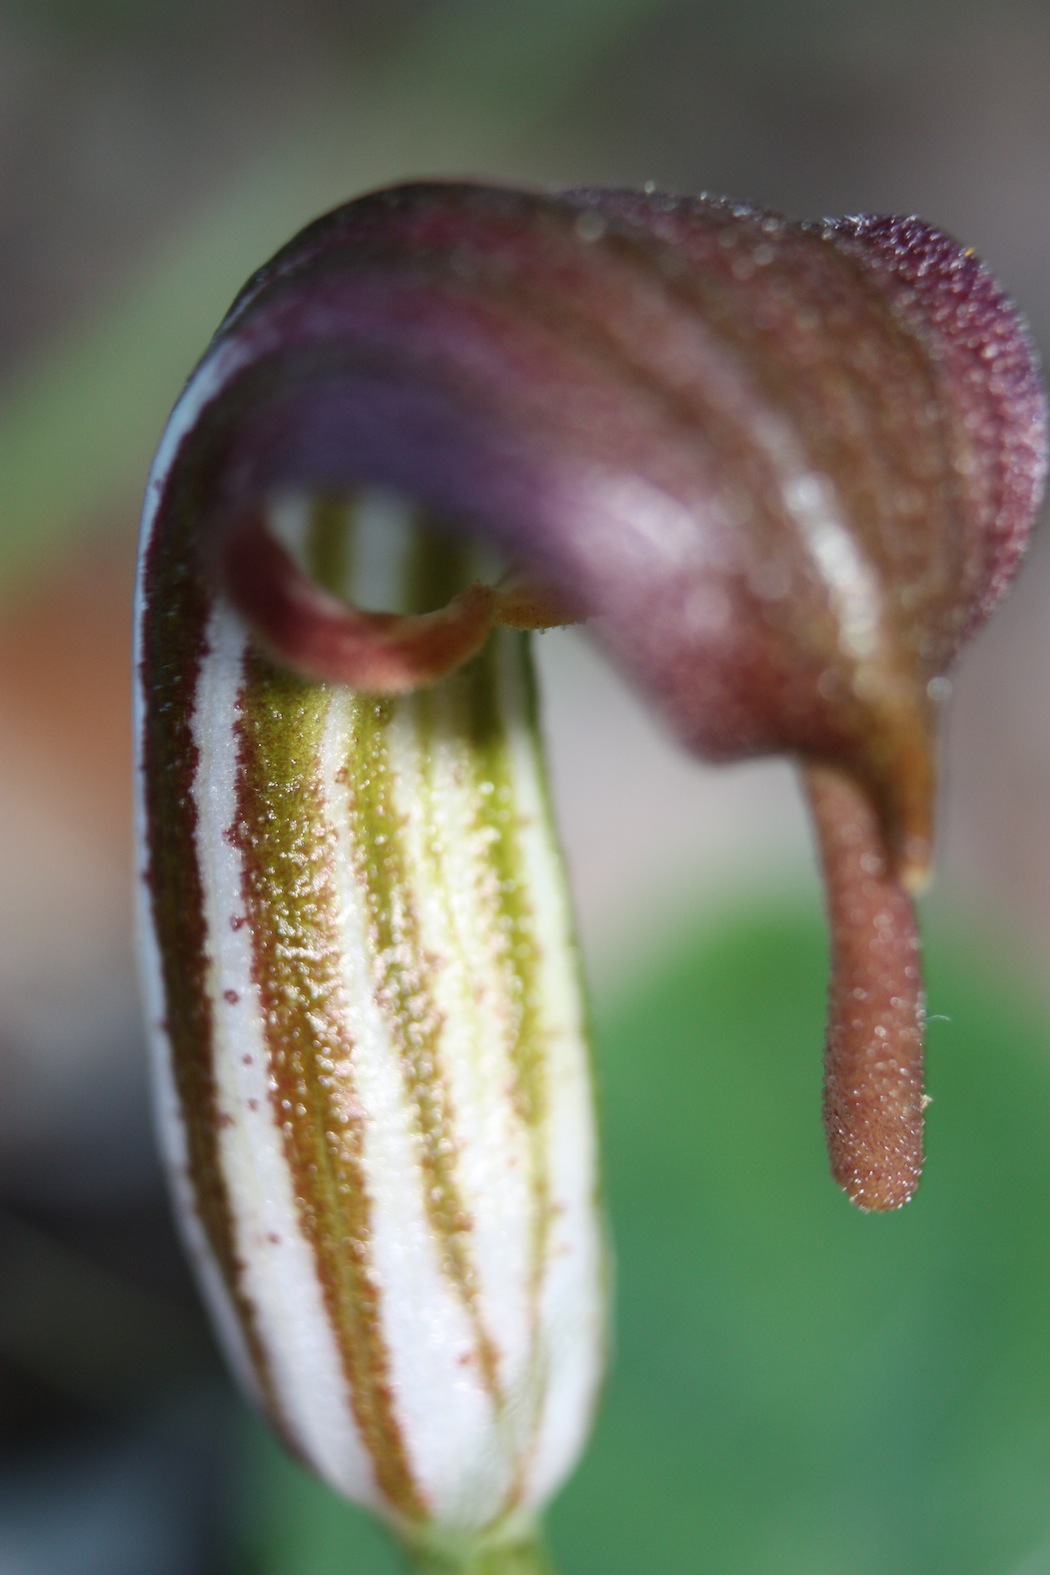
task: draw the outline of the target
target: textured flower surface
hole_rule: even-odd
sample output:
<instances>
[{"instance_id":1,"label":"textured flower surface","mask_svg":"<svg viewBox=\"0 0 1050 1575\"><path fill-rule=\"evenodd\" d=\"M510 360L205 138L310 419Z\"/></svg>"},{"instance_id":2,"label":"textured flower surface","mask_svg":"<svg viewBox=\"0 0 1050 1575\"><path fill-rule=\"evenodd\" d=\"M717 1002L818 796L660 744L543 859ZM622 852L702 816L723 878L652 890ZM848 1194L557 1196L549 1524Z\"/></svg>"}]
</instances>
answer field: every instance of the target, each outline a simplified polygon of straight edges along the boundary
<instances>
[{"instance_id":1,"label":"textured flower surface","mask_svg":"<svg viewBox=\"0 0 1050 1575\"><path fill-rule=\"evenodd\" d=\"M624 192L533 193L464 185L418 185L365 197L308 227L246 286L173 413L149 484L139 578L138 722L147 988L160 1070L162 1120L187 1230L238 1366L294 1447L341 1490L376 1507L415 1538L515 1537L570 1466L586 1429L602 1360L602 1272L588 1078L570 930L544 795L523 629L580 615L691 749L716 760L784 750L802 761L826 871L833 949L824 1113L834 1175L861 1207L895 1208L914 1192L922 1162L922 990L912 896L930 862L935 717L956 652L998 599L1019 557L1042 490L1046 460L1045 405L1025 330L980 262L919 220L853 219L808 225L716 200Z\"/></svg>"}]
</instances>

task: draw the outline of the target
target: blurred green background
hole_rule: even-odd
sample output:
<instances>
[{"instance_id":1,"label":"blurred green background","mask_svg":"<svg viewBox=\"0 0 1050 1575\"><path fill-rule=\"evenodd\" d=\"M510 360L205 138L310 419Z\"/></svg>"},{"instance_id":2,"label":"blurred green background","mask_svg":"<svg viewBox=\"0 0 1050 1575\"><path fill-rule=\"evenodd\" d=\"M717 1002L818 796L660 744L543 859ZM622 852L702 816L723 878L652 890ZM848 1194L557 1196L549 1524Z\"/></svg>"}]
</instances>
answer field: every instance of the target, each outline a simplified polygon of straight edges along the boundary
<instances>
[{"instance_id":1,"label":"blurred green background","mask_svg":"<svg viewBox=\"0 0 1050 1575\"><path fill-rule=\"evenodd\" d=\"M135 519L149 457L180 385L243 277L323 207L385 180L448 173L534 181L643 183L724 192L801 215L863 210L921 211L978 247L1022 302L1042 343L1049 335L1050 12L1031 0L258 0L0 0L0 1575L382 1575L396 1566L375 1529L310 1483L262 1436L226 1385L174 1242L151 1144L129 920L127 652ZM1016 592L961 669L948 726L938 894L924 918L930 945L930 1132L928 1174L915 1204L888 1220L852 1213L827 1178L818 1114L826 954L806 829L783 765L710 772L680 758L584 643L559 633L541 641L553 770L595 1000L608 1184L618 1263L615 1358L593 1449L553 1510L550 1528L563 1575L718 1571L720 1575L1039 1575L1050 1570L1050 1223L1044 1175L1050 1150L1050 727L1049 556L1040 543Z\"/></svg>"}]
</instances>

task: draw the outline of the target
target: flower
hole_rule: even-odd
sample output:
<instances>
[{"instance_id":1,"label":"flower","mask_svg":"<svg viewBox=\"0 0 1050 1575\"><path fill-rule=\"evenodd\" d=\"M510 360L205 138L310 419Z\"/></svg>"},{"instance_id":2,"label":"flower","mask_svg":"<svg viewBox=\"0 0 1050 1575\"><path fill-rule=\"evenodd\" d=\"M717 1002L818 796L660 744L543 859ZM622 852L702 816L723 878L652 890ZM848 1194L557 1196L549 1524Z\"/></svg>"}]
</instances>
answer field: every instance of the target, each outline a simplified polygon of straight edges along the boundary
<instances>
[{"instance_id":1,"label":"flower","mask_svg":"<svg viewBox=\"0 0 1050 1575\"><path fill-rule=\"evenodd\" d=\"M978 260L920 220L855 219L803 225L722 200L612 191L546 193L433 183L372 194L312 224L248 282L171 417L149 484L139 582L139 737L147 974L169 1155L202 1274L240 1367L291 1442L329 1480L424 1540L515 1534L568 1468L585 1431L600 1368L602 1276L586 1061L567 916L536 749L522 628L580 615L690 748L714 760L782 750L801 760L826 870L833 957L824 1111L834 1174L862 1208L895 1208L912 1196L922 1162L922 990L912 896L929 868L937 712L954 655L1001 595L1022 550L1046 477L1046 408L1025 328ZM494 582L478 565L494 552L509 572Z\"/></svg>"}]
</instances>

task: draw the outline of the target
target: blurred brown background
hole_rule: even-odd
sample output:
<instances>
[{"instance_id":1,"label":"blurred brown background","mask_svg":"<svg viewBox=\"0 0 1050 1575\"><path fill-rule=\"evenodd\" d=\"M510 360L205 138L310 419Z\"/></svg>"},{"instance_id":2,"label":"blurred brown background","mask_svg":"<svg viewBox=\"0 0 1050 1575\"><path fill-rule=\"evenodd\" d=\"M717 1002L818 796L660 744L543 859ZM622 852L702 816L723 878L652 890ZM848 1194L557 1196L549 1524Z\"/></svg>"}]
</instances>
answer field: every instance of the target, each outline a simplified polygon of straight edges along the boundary
<instances>
[{"instance_id":1,"label":"blurred brown background","mask_svg":"<svg viewBox=\"0 0 1050 1575\"><path fill-rule=\"evenodd\" d=\"M802 216L869 210L921 212L978 248L1025 307L1038 340L1050 342L1050 10L1032 0L475 0L0 0L0 1575L194 1575L230 1569L228 1413L208 1341L174 1247L152 1154L130 935L128 651L133 542L140 488L168 408L232 294L253 267L314 213L371 185L408 176L455 173L537 181L630 183L726 193ZM682 912L717 906L730 891L809 880L807 834L786 767L771 765L710 774L681 759L579 639L558 634L543 641L556 786L594 981L644 968ZM963 665L950 715L939 900L972 911L1039 965L1050 956L1050 639L1050 551L1037 545L1015 594Z\"/></svg>"}]
</instances>

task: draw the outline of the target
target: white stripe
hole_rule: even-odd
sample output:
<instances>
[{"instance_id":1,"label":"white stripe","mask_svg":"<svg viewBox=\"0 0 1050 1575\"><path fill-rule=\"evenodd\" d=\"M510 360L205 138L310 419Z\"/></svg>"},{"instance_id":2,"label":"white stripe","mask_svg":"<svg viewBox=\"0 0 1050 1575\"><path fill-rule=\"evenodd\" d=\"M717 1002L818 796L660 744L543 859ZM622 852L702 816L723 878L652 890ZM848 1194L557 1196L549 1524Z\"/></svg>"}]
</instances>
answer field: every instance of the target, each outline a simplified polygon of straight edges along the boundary
<instances>
[{"instance_id":1,"label":"white stripe","mask_svg":"<svg viewBox=\"0 0 1050 1575\"><path fill-rule=\"evenodd\" d=\"M227 363L227 370L200 368L204 375L193 377L168 424L151 468L142 512L134 594L132 717L134 755L136 845L139 861L136 883L139 975L145 1013L152 1074L153 1113L159 1148L166 1165L178 1229L188 1255L195 1268L220 1339L236 1378L257 1405L261 1405L260 1388L241 1325L196 1207L189 1162L187 1135L175 1081L171 1041L164 1026L168 1009L149 878L150 847L145 756L149 698L144 670L144 628L147 610L145 583L157 512L170 465L182 439L232 366Z\"/></svg>"},{"instance_id":2,"label":"white stripe","mask_svg":"<svg viewBox=\"0 0 1050 1575\"><path fill-rule=\"evenodd\" d=\"M841 644L857 662L877 658L882 630L882 605L876 573L845 524L831 482L814 471L796 471L783 479L780 491L786 507L810 549L838 620Z\"/></svg>"},{"instance_id":3,"label":"white stripe","mask_svg":"<svg viewBox=\"0 0 1050 1575\"><path fill-rule=\"evenodd\" d=\"M262 1407L261 1390L241 1324L217 1260L211 1248L196 1203L190 1170L187 1132L175 1082L171 1044L163 1025L167 1010L160 955L153 920L151 896L144 877L139 882L140 981L144 1000L152 1074L152 1098L155 1129L173 1196L175 1217L182 1243L195 1269L222 1345L236 1377L257 1406Z\"/></svg>"},{"instance_id":4,"label":"white stripe","mask_svg":"<svg viewBox=\"0 0 1050 1575\"><path fill-rule=\"evenodd\" d=\"M443 1020L439 1058L455 1115L457 1144L455 1178L472 1223L466 1245L477 1270L478 1311L498 1353L500 1382L509 1399L519 1391L530 1352L529 1288L531 1276L534 1203L529 1136L514 1107L513 1003L506 1000L494 916L498 900L488 841L478 824L474 759L458 718L463 710L455 683L426 696L437 710L429 746L431 789L426 788L418 722L424 699L400 707L389 736L395 801L403 822L403 845L413 876L423 951L436 961L431 973L436 1006ZM433 874L427 842L432 838L439 848L440 870ZM424 812L430 794L432 825Z\"/></svg>"},{"instance_id":5,"label":"white stripe","mask_svg":"<svg viewBox=\"0 0 1050 1575\"><path fill-rule=\"evenodd\" d=\"M170 470L181 445L198 421L205 407L221 393L224 387L245 365L264 352L265 346L257 340L249 346L225 339L209 350L192 374L166 425L152 464L146 488L140 530L139 578L141 583L145 565L145 548L152 534L158 510L168 482Z\"/></svg>"},{"instance_id":6,"label":"white stripe","mask_svg":"<svg viewBox=\"0 0 1050 1575\"><path fill-rule=\"evenodd\" d=\"M575 1464L591 1422L605 1358L606 1256L599 1205L593 1085L572 922L559 849L549 815L539 743L530 727L520 722L510 730L509 742L525 879L539 945L537 998L543 1003L547 1075L546 1161L550 1209L549 1234L545 1249L534 1379L541 1387L541 1415L524 1491L524 1504L542 1506ZM508 634L496 635L503 681L523 685L523 677Z\"/></svg>"},{"instance_id":7,"label":"white stripe","mask_svg":"<svg viewBox=\"0 0 1050 1575\"><path fill-rule=\"evenodd\" d=\"M296 559L305 568L302 562L303 545L309 529L312 513L312 505L310 499L302 493L279 493L268 499L265 511L266 528L272 538Z\"/></svg>"},{"instance_id":8,"label":"white stripe","mask_svg":"<svg viewBox=\"0 0 1050 1575\"><path fill-rule=\"evenodd\" d=\"M490 1480L494 1463L487 1457L492 1405L470 1361L474 1346L470 1319L443 1269L425 1205L421 1144L397 1049L375 998L375 960L370 945L365 897L353 878L348 782L337 780L351 756L350 729L355 697L338 693L333 700L323 751L326 792L340 846L334 863L348 1004L347 1025L354 1044L354 1090L368 1117L364 1137L364 1162L372 1205L370 1259L378 1293L382 1333L389 1357L393 1402L413 1475L439 1523L454 1524L480 1503L498 1502L499 1487Z\"/></svg>"},{"instance_id":9,"label":"white stripe","mask_svg":"<svg viewBox=\"0 0 1050 1575\"><path fill-rule=\"evenodd\" d=\"M210 993L213 1001L215 1077L220 1108L233 1122L220 1131L218 1141L233 1219L237 1251L244 1264L242 1289L256 1311L258 1332L270 1362L276 1403L292 1437L320 1474L346 1494L378 1508L381 1503L370 1460L353 1419L341 1358L318 1278L312 1245L302 1231L282 1135L272 1103L264 1024L252 972L251 925L234 928L230 920L244 916L241 855L225 836L236 819L236 752L233 728L247 638L238 617L219 603L208 631L209 655L201 678L194 734L200 753L197 796L199 849L211 967ZM225 1000L226 989L237 993L236 1004Z\"/></svg>"},{"instance_id":10,"label":"white stripe","mask_svg":"<svg viewBox=\"0 0 1050 1575\"><path fill-rule=\"evenodd\" d=\"M364 894L353 879L347 783L337 778L354 767L349 730L357 699L345 692L333 706L324 746L326 794L342 842L336 864L342 909L343 951L351 1013L355 1090L370 1118L366 1131L365 1163L373 1206L372 1263L377 1276L383 1337L389 1354L395 1409L412 1473L439 1524L481 1525L497 1513L511 1480L512 1461L495 1446L493 1403L477 1368L474 1324L441 1260L442 1246L434 1236L424 1194L426 1182L415 1110L389 1026L375 1000L379 960L371 954ZM358 605L401 611L419 530L407 501L394 495L368 489L353 504L354 546L348 583L341 590ZM413 900L433 919L442 902L421 859L423 827L416 787L420 763L415 701L394 701L385 740L395 812L402 818L402 841ZM438 1075L448 1071L448 1038L461 1035L463 995L439 995L438 1010L445 1013L439 1056ZM470 765L462 740L436 768L461 777L461 792L470 810ZM426 950L438 958L450 955L451 937L439 918L437 930L424 931ZM467 883L453 888L458 906L474 916L476 868L468 859ZM456 1141L461 1155L470 1150L475 1133L462 1125L472 1106L456 1101ZM520 1235L503 1216L502 1227L514 1253ZM508 1084L505 1069L495 1080L497 1096ZM437 970L443 982L450 970Z\"/></svg>"},{"instance_id":11,"label":"white stripe","mask_svg":"<svg viewBox=\"0 0 1050 1575\"><path fill-rule=\"evenodd\" d=\"M358 607L371 610L398 612L404 610L405 571L418 534L412 506L405 496L383 488L364 488L354 498L351 517L355 527L350 584L344 592Z\"/></svg>"}]
</instances>

